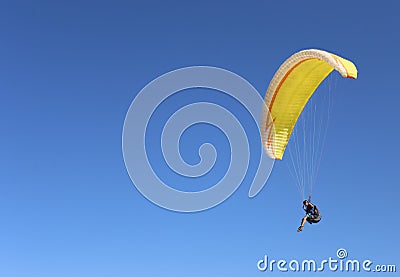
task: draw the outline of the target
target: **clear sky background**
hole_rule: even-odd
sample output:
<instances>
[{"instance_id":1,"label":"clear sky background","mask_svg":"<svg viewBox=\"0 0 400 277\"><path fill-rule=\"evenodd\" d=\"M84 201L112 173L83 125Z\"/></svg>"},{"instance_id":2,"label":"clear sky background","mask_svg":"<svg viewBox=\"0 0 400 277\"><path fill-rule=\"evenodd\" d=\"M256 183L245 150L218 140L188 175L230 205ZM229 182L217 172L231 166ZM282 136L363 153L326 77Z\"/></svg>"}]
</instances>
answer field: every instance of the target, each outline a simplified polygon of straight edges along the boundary
<instances>
[{"instance_id":1,"label":"clear sky background","mask_svg":"<svg viewBox=\"0 0 400 277\"><path fill-rule=\"evenodd\" d=\"M279 275L279 272L259 272L255 263L265 255L275 259L323 259L336 256L337 248L345 248L353 259L370 259L377 264L396 264L400 271L399 204L399 148L400 91L398 71L400 42L400 4L396 1L149 1L142 3L127 1L1 1L0 9L0 276L250 276ZM305 48L319 48L334 52L355 62L359 70L359 80L339 80L334 96L334 109L314 197L325 217L318 225L308 226L299 235L296 231L302 215L300 198L283 162L277 162L266 186L256 198L249 199L247 194L252 177L248 176L233 196L217 207L200 213L184 214L165 210L149 202L134 187L125 169L121 147L122 128L126 112L135 96L146 84L163 73L186 66L209 65L228 69L246 78L263 95L276 69L292 53ZM182 147L188 162L196 162L198 145L208 140L203 131L204 125L188 133ZM226 153L226 141L219 131L204 128L216 137L217 148ZM227 167L222 156L215 178ZM205 93L211 102L218 102L219 94ZM162 166L155 156L154 164ZM325 275L341 275L325 271ZM310 274L295 273L302 277ZM388 273L381 276L396 276Z\"/></svg>"}]
</instances>

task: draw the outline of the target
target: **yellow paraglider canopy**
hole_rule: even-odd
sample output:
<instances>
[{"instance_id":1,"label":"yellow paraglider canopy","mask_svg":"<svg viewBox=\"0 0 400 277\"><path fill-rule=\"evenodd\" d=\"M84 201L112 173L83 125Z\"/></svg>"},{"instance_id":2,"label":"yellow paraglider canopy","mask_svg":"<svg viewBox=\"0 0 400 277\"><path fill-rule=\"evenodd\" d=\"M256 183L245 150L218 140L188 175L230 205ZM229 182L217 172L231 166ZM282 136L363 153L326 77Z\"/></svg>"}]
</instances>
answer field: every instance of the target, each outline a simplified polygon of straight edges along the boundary
<instances>
[{"instance_id":1,"label":"yellow paraglider canopy","mask_svg":"<svg viewBox=\"0 0 400 277\"><path fill-rule=\"evenodd\" d=\"M331 53L321 50L311 49L309 50L304 50L294 54L283 63L275 74L269 85L264 101L263 111L261 120L262 136L263 146L268 155L272 158L281 160L294 127L300 115L309 99L320 84L333 70L337 70L344 78L357 78L357 70L355 66L352 62Z\"/></svg>"}]
</instances>

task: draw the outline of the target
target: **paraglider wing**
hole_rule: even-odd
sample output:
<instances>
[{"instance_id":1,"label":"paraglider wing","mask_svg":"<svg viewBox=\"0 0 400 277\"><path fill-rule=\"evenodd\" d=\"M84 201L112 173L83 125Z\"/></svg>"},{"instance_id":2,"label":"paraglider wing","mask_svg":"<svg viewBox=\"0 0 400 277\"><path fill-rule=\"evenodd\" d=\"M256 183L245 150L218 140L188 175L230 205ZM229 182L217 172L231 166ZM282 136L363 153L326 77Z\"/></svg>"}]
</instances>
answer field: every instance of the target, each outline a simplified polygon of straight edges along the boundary
<instances>
[{"instance_id":1,"label":"paraglider wing","mask_svg":"<svg viewBox=\"0 0 400 277\"><path fill-rule=\"evenodd\" d=\"M311 96L321 83L333 70L337 70L343 78L357 78L357 70L355 66L352 62L331 53L321 50L311 49L301 51L294 54L283 63L275 74L269 85L264 101L262 116L260 125L263 130L261 130L263 145L264 149L271 158L281 160L294 127L300 115Z\"/></svg>"}]
</instances>

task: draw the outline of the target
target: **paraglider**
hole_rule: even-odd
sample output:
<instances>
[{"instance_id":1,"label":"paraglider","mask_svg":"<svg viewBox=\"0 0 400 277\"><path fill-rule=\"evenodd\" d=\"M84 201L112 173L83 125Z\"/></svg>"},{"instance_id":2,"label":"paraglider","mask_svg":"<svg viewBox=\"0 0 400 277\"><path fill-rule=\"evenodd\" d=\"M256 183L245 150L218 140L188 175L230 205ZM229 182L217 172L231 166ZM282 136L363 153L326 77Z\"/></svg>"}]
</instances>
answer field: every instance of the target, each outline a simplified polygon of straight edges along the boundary
<instances>
[{"instance_id":1,"label":"paraglider","mask_svg":"<svg viewBox=\"0 0 400 277\"><path fill-rule=\"evenodd\" d=\"M345 59L338 56L322 50L311 49L309 50L304 50L294 54L283 63L275 74L269 85L264 101L263 111L261 120L262 136L263 148L270 157L281 161L294 127L300 115L311 96L321 83L333 70L337 70L344 78L357 78L357 69L353 63ZM273 124L273 128L269 127Z\"/></svg>"},{"instance_id":2,"label":"paraglider","mask_svg":"<svg viewBox=\"0 0 400 277\"><path fill-rule=\"evenodd\" d=\"M322 216L316 205L312 204L309 200L304 200L303 203L303 209L306 213L301 222L301 224L297 230L297 232L301 232L303 229L306 221L311 224L316 223L317 223L321 220Z\"/></svg>"},{"instance_id":3,"label":"paraglider","mask_svg":"<svg viewBox=\"0 0 400 277\"><path fill-rule=\"evenodd\" d=\"M358 72L356 66L350 61L331 53L322 50L311 49L298 52L289 57L279 68L270 82L264 100L261 121L261 134L263 147L268 156L276 160L282 160L290 139L294 133L296 124L313 94L330 73L335 70L344 78L356 79ZM303 200L305 195L305 186L311 186L309 196L312 192L312 185L315 181L315 176L319 166L320 156L314 144L321 148L320 140L325 137L315 135L323 126L316 117L316 111L324 108L316 107L312 110L313 116L310 134L305 137L307 128L303 127L301 131L304 135L304 139L300 140L303 145L299 151L298 142L294 137L296 150L291 158L298 185ZM302 232L305 222L316 223L321 219L318 209L308 200L304 200L303 207L307 211L298 230Z\"/></svg>"}]
</instances>

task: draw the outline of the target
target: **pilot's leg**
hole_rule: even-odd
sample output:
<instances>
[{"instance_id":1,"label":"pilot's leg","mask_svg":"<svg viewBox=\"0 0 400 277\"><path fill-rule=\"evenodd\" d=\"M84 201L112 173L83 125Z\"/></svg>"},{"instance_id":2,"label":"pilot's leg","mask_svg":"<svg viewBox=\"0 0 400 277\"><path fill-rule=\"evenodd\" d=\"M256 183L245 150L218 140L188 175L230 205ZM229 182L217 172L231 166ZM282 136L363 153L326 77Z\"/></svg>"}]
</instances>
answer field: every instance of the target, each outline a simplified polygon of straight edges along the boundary
<instances>
[{"instance_id":1,"label":"pilot's leg","mask_svg":"<svg viewBox=\"0 0 400 277\"><path fill-rule=\"evenodd\" d=\"M303 218L301 222L301 224L297 230L299 232L301 232L304 227L305 223L307 220L307 215L304 217Z\"/></svg>"}]
</instances>

